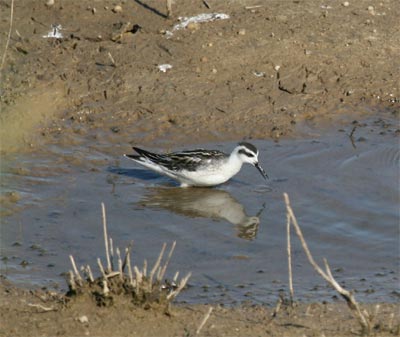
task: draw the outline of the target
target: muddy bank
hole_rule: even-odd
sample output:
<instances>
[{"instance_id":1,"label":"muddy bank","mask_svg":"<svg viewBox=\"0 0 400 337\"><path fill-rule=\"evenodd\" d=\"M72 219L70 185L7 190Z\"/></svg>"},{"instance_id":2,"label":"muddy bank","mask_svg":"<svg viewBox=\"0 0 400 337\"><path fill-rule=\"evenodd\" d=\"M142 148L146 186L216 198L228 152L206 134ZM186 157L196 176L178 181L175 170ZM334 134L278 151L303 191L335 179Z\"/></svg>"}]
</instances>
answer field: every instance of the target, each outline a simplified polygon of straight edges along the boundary
<instances>
[{"instance_id":1,"label":"muddy bank","mask_svg":"<svg viewBox=\"0 0 400 337\"><path fill-rule=\"evenodd\" d=\"M2 152L20 148L37 150L41 143L62 142L67 145L78 135L97 137L100 131L111 137L117 137L121 143L162 144L176 144L247 138L281 138L303 133L296 127L304 120L310 121L319 116L331 123L348 114L363 115L371 113L371 106L398 113L399 103L399 54L400 35L396 28L400 10L396 1L355 1L346 6L338 2L327 4L318 2L274 1L259 5L249 1L210 2L208 7L202 2L181 1L173 7L173 17L165 18L164 7L159 1L138 2L122 2L120 12L106 1L58 2L48 7L43 0L15 3L12 35L3 72L1 100L2 106L1 118L6 127L1 134ZM228 19L192 25L185 29L173 31L179 17L193 16L201 13L223 13L229 15ZM31 103L27 98L32 91L42 100L27 116ZM9 1L1 1L1 17L8 18L10 10ZM47 37L60 24L61 39ZM9 23L5 18L0 24L4 41ZM162 64L170 64L173 68L162 73L157 67ZM36 116L44 112L50 118L44 119ZM52 109L47 108L55 100L58 104Z\"/></svg>"},{"instance_id":2,"label":"muddy bank","mask_svg":"<svg viewBox=\"0 0 400 337\"><path fill-rule=\"evenodd\" d=\"M0 287L0 310L2 321L0 333L5 336L25 336L28 330L30 336L50 336L54 335L69 336L112 336L194 336L210 306L206 305L188 306L181 304L173 305L168 316L160 310L152 309L146 310L132 305L126 297L118 297L112 307L98 307L90 297L79 297L75 299L68 299L59 294L40 291L29 291L15 288L2 279ZM256 305L244 305L233 308L226 308L222 306L213 306L214 309L199 335L208 336L282 336L306 334L308 336L353 336L359 334L360 328L356 320L352 317L348 308L342 303L320 303L304 304L298 303L293 310L283 304L274 319L272 318L275 308ZM375 314L373 336L398 336L400 323L398 313L400 306L396 304L376 304L362 306Z\"/></svg>"}]
</instances>

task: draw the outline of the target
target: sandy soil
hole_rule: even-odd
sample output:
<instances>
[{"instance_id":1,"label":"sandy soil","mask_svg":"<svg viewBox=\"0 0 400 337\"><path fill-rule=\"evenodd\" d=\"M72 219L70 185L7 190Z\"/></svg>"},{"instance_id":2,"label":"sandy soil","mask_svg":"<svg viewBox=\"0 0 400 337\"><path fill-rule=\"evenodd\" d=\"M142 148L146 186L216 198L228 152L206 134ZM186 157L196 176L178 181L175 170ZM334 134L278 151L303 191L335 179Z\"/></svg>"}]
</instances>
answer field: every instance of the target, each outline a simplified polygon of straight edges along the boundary
<instances>
[{"instance_id":1,"label":"sandy soil","mask_svg":"<svg viewBox=\"0 0 400 337\"><path fill-rule=\"evenodd\" d=\"M0 336L26 336L28 332L30 336L194 336L210 307L209 305L173 305L168 314L158 308L145 309L133 305L127 296L114 297L114 304L110 307L97 307L93 297L87 294L71 299L52 292L22 290L14 287L4 280L0 284L0 310L2 321L0 328ZM222 306L214 306L211 314L198 335L209 336L349 336L360 335L360 327L344 303L313 303L311 304L298 304L293 308L284 304L274 313L275 309L257 305L244 305L232 308L226 308ZM374 313L373 336L397 336L400 332L399 304L366 304L362 307Z\"/></svg>"},{"instance_id":2,"label":"sandy soil","mask_svg":"<svg viewBox=\"0 0 400 337\"><path fill-rule=\"evenodd\" d=\"M164 146L221 140L292 137L304 136L306 124L318 129L365 115L384 113L399 115L400 84L400 35L398 23L400 7L396 0L342 1L175 1L172 18L166 18L162 1L120 1L121 8L108 0L56 1L54 5L46 5L44 0L15 1L12 35L2 71L1 90L1 150L3 154L15 151L37 151L47 143L58 142L66 146L78 137L111 137L118 142ZM0 335L9 336L91 335L142 336L194 336L208 306L174 306L170 317L159 311L137 308L122 297L112 307L99 308L85 296L66 302L62 295L17 289L4 281L0 288ZM261 335L353 336L359 332L359 326L344 304L315 304L300 304L291 312L283 308L271 322L272 309L259 306L216 308L200 334L212 336ZM374 336L399 335L399 306L382 303L376 314ZM179 16L192 16L201 13L227 13L230 19L191 25L168 36ZM2 53L8 32L11 1L0 0L0 30ZM44 38L55 24L62 25L63 39ZM171 64L173 68L162 73L157 67L161 64ZM373 312L377 309L374 304L366 307Z\"/></svg>"},{"instance_id":3,"label":"sandy soil","mask_svg":"<svg viewBox=\"0 0 400 337\"><path fill-rule=\"evenodd\" d=\"M179 1L173 8L173 18L166 18L163 3L158 1L121 1L121 12L114 13L114 4L107 1L55 1L54 6L45 6L45 0L15 2L12 36L3 71L1 120L9 126L1 131L2 150L37 148L50 137L62 138L66 145L71 137L101 130L125 143L168 145L247 138L276 138L301 134L302 121L312 123L321 115L326 125L349 114L369 114L374 108L399 112L400 34L398 28L400 7L396 1L354 1L345 6L340 2L306 1L269 1L265 4L254 1L208 1L209 10L202 1ZM174 32L170 39L164 32L172 30L179 16L192 16L201 13L225 13L231 15L229 19L194 25ZM11 2L3 0L0 4L2 41L6 40ZM55 24L62 25L63 39L44 38ZM171 64L173 68L164 73L156 67L161 64Z\"/></svg>"}]
</instances>

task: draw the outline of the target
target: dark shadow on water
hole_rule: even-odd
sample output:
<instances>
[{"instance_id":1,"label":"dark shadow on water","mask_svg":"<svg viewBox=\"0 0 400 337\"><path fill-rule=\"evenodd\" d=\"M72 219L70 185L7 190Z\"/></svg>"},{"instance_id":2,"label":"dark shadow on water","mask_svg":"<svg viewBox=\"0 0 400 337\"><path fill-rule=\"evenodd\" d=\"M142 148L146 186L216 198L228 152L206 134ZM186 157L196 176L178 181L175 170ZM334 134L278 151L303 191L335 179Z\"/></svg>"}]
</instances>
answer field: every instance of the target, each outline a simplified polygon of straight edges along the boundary
<instances>
[{"instance_id":1,"label":"dark shadow on water","mask_svg":"<svg viewBox=\"0 0 400 337\"><path fill-rule=\"evenodd\" d=\"M143 169L134 169L136 168L131 169L116 167L109 167L107 172L113 173L119 175L127 176L132 178L149 181L153 180L160 179L162 176L152 171Z\"/></svg>"}]
</instances>

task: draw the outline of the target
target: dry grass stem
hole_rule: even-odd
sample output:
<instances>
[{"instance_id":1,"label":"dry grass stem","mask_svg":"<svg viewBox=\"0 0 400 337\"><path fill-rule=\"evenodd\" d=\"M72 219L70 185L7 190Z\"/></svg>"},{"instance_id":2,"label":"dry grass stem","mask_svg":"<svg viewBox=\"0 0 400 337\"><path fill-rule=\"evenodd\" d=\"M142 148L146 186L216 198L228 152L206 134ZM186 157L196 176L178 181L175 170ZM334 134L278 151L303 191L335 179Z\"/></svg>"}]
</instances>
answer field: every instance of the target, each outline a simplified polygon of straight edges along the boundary
<instances>
[{"instance_id":1,"label":"dry grass stem","mask_svg":"<svg viewBox=\"0 0 400 337\"><path fill-rule=\"evenodd\" d=\"M190 271L183 279L182 278L177 289L173 291L169 294L167 296L167 300L171 300L175 298L181 291L186 285L188 281L191 276L191 275Z\"/></svg>"},{"instance_id":2,"label":"dry grass stem","mask_svg":"<svg viewBox=\"0 0 400 337\"><path fill-rule=\"evenodd\" d=\"M69 278L68 276L68 285L72 291L76 291L76 287L75 278L73 272L70 270L68 274Z\"/></svg>"},{"instance_id":3,"label":"dry grass stem","mask_svg":"<svg viewBox=\"0 0 400 337\"><path fill-rule=\"evenodd\" d=\"M197 330L196 329L196 334L199 334L201 330L209 318L213 310L213 307L210 307L200 324Z\"/></svg>"},{"instance_id":4,"label":"dry grass stem","mask_svg":"<svg viewBox=\"0 0 400 337\"><path fill-rule=\"evenodd\" d=\"M161 250L157 260L156 261L150 273L149 279L150 285L151 286L153 281L153 277L156 271L159 267L163 256L166 248L166 243L164 243Z\"/></svg>"},{"instance_id":5,"label":"dry grass stem","mask_svg":"<svg viewBox=\"0 0 400 337\"><path fill-rule=\"evenodd\" d=\"M120 251L118 247L117 247L116 251L118 259L118 267L119 275L122 282L123 279L122 262Z\"/></svg>"},{"instance_id":6,"label":"dry grass stem","mask_svg":"<svg viewBox=\"0 0 400 337\"><path fill-rule=\"evenodd\" d=\"M112 238L109 238L109 247L110 257L111 269L108 270L108 273L109 271L114 269L114 251L113 242Z\"/></svg>"},{"instance_id":7,"label":"dry grass stem","mask_svg":"<svg viewBox=\"0 0 400 337\"><path fill-rule=\"evenodd\" d=\"M110 52L108 52L108 56L112 64L112 66L116 67L116 63L113 57Z\"/></svg>"},{"instance_id":8,"label":"dry grass stem","mask_svg":"<svg viewBox=\"0 0 400 337\"><path fill-rule=\"evenodd\" d=\"M123 263L122 268L123 272L124 271L126 266L128 263L128 257L129 259L129 263L130 261L130 252L132 248L133 244L133 239L129 244L127 248L125 248L125 254Z\"/></svg>"},{"instance_id":9,"label":"dry grass stem","mask_svg":"<svg viewBox=\"0 0 400 337\"><path fill-rule=\"evenodd\" d=\"M126 261L128 272L129 282L133 287L133 276L131 267L130 256L130 247L126 248Z\"/></svg>"},{"instance_id":10,"label":"dry grass stem","mask_svg":"<svg viewBox=\"0 0 400 337\"><path fill-rule=\"evenodd\" d=\"M70 260L75 274L75 276L79 284L82 284L83 281L81 276L76 266L74 259L72 255L69 255Z\"/></svg>"},{"instance_id":11,"label":"dry grass stem","mask_svg":"<svg viewBox=\"0 0 400 337\"><path fill-rule=\"evenodd\" d=\"M58 310L53 307L46 307L40 304L38 304L28 303L28 306L38 308L44 311L45 312L52 311L56 311Z\"/></svg>"},{"instance_id":12,"label":"dry grass stem","mask_svg":"<svg viewBox=\"0 0 400 337\"><path fill-rule=\"evenodd\" d=\"M137 267L138 266L134 266L135 275L136 285L136 291L139 292L142 281L143 276L142 274Z\"/></svg>"},{"instance_id":13,"label":"dry grass stem","mask_svg":"<svg viewBox=\"0 0 400 337\"><path fill-rule=\"evenodd\" d=\"M290 232L291 226L290 217L287 213L287 247L288 263L288 267L289 285L290 299L290 303L293 307L294 295L293 283L292 272L292 265L291 246L291 239Z\"/></svg>"},{"instance_id":14,"label":"dry grass stem","mask_svg":"<svg viewBox=\"0 0 400 337\"><path fill-rule=\"evenodd\" d=\"M93 273L92 273L90 265L87 265L85 270L86 270L88 277L91 283L92 282L93 284L94 280Z\"/></svg>"},{"instance_id":15,"label":"dry grass stem","mask_svg":"<svg viewBox=\"0 0 400 337\"><path fill-rule=\"evenodd\" d=\"M10 40L12 28L13 21L14 5L14 0L11 0L10 9L10 22L9 29L8 33L5 47L0 67L0 75L1 77L1 72L3 68L5 61L8 48Z\"/></svg>"},{"instance_id":16,"label":"dry grass stem","mask_svg":"<svg viewBox=\"0 0 400 337\"><path fill-rule=\"evenodd\" d=\"M106 211L104 203L103 202L101 203L102 211L103 229L105 245L106 256L107 262L107 271L110 272L111 270L111 264L109 251L108 244L107 224L106 215Z\"/></svg>"},{"instance_id":17,"label":"dry grass stem","mask_svg":"<svg viewBox=\"0 0 400 337\"><path fill-rule=\"evenodd\" d=\"M100 270L104 279L106 279L106 274L104 268L100 259L101 258L97 258L97 262Z\"/></svg>"},{"instance_id":18,"label":"dry grass stem","mask_svg":"<svg viewBox=\"0 0 400 337\"><path fill-rule=\"evenodd\" d=\"M147 277L147 261L145 258L143 265L143 269L142 273L144 277Z\"/></svg>"},{"instance_id":19,"label":"dry grass stem","mask_svg":"<svg viewBox=\"0 0 400 337\"><path fill-rule=\"evenodd\" d=\"M328 263L326 259L324 259L325 271L316 263L309 249L293 211L290 205L289 197L288 197L287 193L284 193L284 197L286 206L287 213L295 229L296 233L300 240L303 248L305 252L310 263L317 272L323 278L345 299L348 306L351 310L358 320L361 326L362 330L362 334L370 334L372 328L372 324L370 316L367 312L362 312L360 307L353 294L339 285L332 275L331 270Z\"/></svg>"},{"instance_id":20,"label":"dry grass stem","mask_svg":"<svg viewBox=\"0 0 400 337\"><path fill-rule=\"evenodd\" d=\"M174 250L176 246L176 241L174 241L172 245L166 261L164 265L161 269L159 274L157 276L157 281L160 282L164 277L170 260L173 254Z\"/></svg>"},{"instance_id":21,"label":"dry grass stem","mask_svg":"<svg viewBox=\"0 0 400 337\"><path fill-rule=\"evenodd\" d=\"M109 273L106 275L106 279L110 279L112 278L120 275L120 272L118 271L111 271L113 272Z\"/></svg>"},{"instance_id":22,"label":"dry grass stem","mask_svg":"<svg viewBox=\"0 0 400 337\"><path fill-rule=\"evenodd\" d=\"M167 17L171 17L172 15L172 0L166 0L167 16Z\"/></svg>"}]
</instances>

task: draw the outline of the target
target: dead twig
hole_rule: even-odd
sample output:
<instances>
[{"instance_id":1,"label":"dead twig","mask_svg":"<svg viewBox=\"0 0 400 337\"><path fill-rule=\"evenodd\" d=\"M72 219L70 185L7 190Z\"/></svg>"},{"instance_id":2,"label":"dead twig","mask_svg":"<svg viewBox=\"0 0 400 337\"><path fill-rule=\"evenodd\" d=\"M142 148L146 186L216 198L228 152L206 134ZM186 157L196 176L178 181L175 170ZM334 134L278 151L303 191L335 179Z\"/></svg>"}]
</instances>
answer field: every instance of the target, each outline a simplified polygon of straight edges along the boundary
<instances>
[{"instance_id":1,"label":"dead twig","mask_svg":"<svg viewBox=\"0 0 400 337\"><path fill-rule=\"evenodd\" d=\"M123 279L123 277L122 262L120 251L118 247L117 246L116 251L118 259L118 269L119 275L121 282Z\"/></svg>"},{"instance_id":2,"label":"dead twig","mask_svg":"<svg viewBox=\"0 0 400 337\"><path fill-rule=\"evenodd\" d=\"M172 15L172 0L166 0L167 18L168 17L169 19Z\"/></svg>"},{"instance_id":3,"label":"dead twig","mask_svg":"<svg viewBox=\"0 0 400 337\"><path fill-rule=\"evenodd\" d=\"M149 279L150 287L151 287L153 279L153 277L156 271L159 267L163 256L166 248L166 243L164 243L161 250L157 260L152 269L150 273Z\"/></svg>"},{"instance_id":4,"label":"dead twig","mask_svg":"<svg viewBox=\"0 0 400 337\"><path fill-rule=\"evenodd\" d=\"M349 135L349 137L351 141L353 148L357 148L356 147L354 139L354 134L357 127L357 125L355 125L352 129Z\"/></svg>"},{"instance_id":5,"label":"dead twig","mask_svg":"<svg viewBox=\"0 0 400 337\"><path fill-rule=\"evenodd\" d=\"M45 312L52 311L56 311L58 310L53 307L46 307L40 304L38 304L28 303L28 306L37 308L43 310Z\"/></svg>"},{"instance_id":6,"label":"dead twig","mask_svg":"<svg viewBox=\"0 0 400 337\"><path fill-rule=\"evenodd\" d=\"M130 252L132 248L133 244L133 239L129 244L127 248L125 250L125 255L122 267L123 272L124 271L126 266L128 262L128 257L129 259L129 263L130 261Z\"/></svg>"},{"instance_id":7,"label":"dead twig","mask_svg":"<svg viewBox=\"0 0 400 337\"><path fill-rule=\"evenodd\" d=\"M310 263L320 276L326 280L345 300L348 306L354 315L358 320L361 326L362 330L362 334L369 335L371 331L372 327L371 317L366 311L362 312L360 307L353 294L339 285L332 275L331 270L328 263L326 259L324 258L325 271L316 263L311 253L305 240L300 227L295 216L290 204L289 198L287 193L284 193L284 197L286 206L287 213L295 229L296 233L300 240L303 248Z\"/></svg>"},{"instance_id":8,"label":"dead twig","mask_svg":"<svg viewBox=\"0 0 400 337\"><path fill-rule=\"evenodd\" d=\"M186 285L188 281L191 276L191 272L190 272L183 278L182 278L177 289L173 291L169 294L167 296L167 300L171 300L175 298L181 291Z\"/></svg>"},{"instance_id":9,"label":"dead twig","mask_svg":"<svg viewBox=\"0 0 400 337\"><path fill-rule=\"evenodd\" d=\"M76 291L76 284L75 280L74 273L70 270L68 274L69 277L67 281L69 286L72 291Z\"/></svg>"},{"instance_id":10,"label":"dead twig","mask_svg":"<svg viewBox=\"0 0 400 337\"><path fill-rule=\"evenodd\" d=\"M160 272L157 276L157 281L160 282L161 282L164 277L165 274L170 260L174 251L176 245L176 241L174 241L172 245L166 261L164 265L160 270Z\"/></svg>"},{"instance_id":11,"label":"dead twig","mask_svg":"<svg viewBox=\"0 0 400 337\"><path fill-rule=\"evenodd\" d=\"M106 273L105 272L104 268L100 259L101 258L97 258L97 262L100 270L104 279L108 278L107 277Z\"/></svg>"},{"instance_id":12,"label":"dead twig","mask_svg":"<svg viewBox=\"0 0 400 337\"><path fill-rule=\"evenodd\" d=\"M289 214L287 214L287 245L288 265L288 269L289 283L290 301L290 305L293 306L294 296L293 282L292 275L292 268L291 249L291 242L290 231L291 227L290 225L291 223Z\"/></svg>"},{"instance_id":13,"label":"dead twig","mask_svg":"<svg viewBox=\"0 0 400 337\"><path fill-rule=\"evenodd\" d=\"M85 265L87 266L82 266L81 269L85 274L87 279L92 283L94 282L94 278L91 270L90 265Z\"/></svg>"},{"instance_id":14,"label":"dead twig","mask_svg":"<svg viewBox=\"0 0 400 337\"><path fill-rule=\"evenodd\" d=\"M198 335L205 324L209 318L213 310L213 307L210 307L200 324L197 330L196 329L196 334Z\"/></svg>"},{"instance_id":15,"label":"dead twig","mask_svg":"<svg viewBox=\"0 0 400 337\"><path fill-rule=\"evenodd\" d=\"M113 57L110 52L108 52L108 56L112 64L110 64L114 67L116 67L116 63Z\"/></svg>"},{"instance_id":16,"label":"dead twig","mask_svg":"<svg viewBox=\"0 0 400 337\"><path fill-rule=\"evenodd\" d=\"M106 252L107 266L107 272L111 272L112 268L111 265L110 254L108 244L107 226L106 213L105 206L103 202L101 203L102 211L103 228L104 236L105 248ZM104 273L104 268L103 270L103 275Z\"/></svg>"},{"instance_id":17,"label":"dead twig","mask_svg":"<svg viewBox=\"0 0 400 337\"><path fill-rule=\"evenodd\" d=\"M72 255L69 255L70 260L75 274L75 276L79 284L82 285L83 283L82 277L81 276L76 266L74 259Z\"/></svg>"},{"instance_id":18,"label":"dead twig","mask_svg":"<svg viewBox=\"0 0 400 337\"><path fill-rule=\"evenodd\" d=\"M3 67L6 57L6 55L9 44L10 41L12 28L13 20L14 4L14 0L11 0L10 9L10 22L9 29L6 42L5 49L3 54L1 63L0 68L0 72L2 71Z\"/></svg>"},{"instance_id":19,"label":"dead twig","mask_svg":"<svg viewBox=\"0 0 400 337\"><path fill-rule=\"evenodd\" d=\"M110 254L111 268L109 271L112 270L114 270L114 254L113 241L111 237L109 239L109 250Z\"/></svg>"},{"instance_id":20,"label":"dead twig","mask_svg":"<svg viewBox=\"0 0 400 337\"><path fill-rule=\"evenodd\" d=\"M129 282L132 286L134 285L133 280L133 276L131 267L130 256L130 247L126 248L126 262L128 270ZM124 269L124 266L123 267Z\"/></svg>"},{"instance_id":21,"label":"dead twig","mask_svg":"<svg viewBox=\"0 0 400 337\"><path fill-rule=\"evenodd\" d=\"M209 4L206 0L203 0L203 3L207 9L210 9L211 8Z\"/></svg>"}]
</instances>

